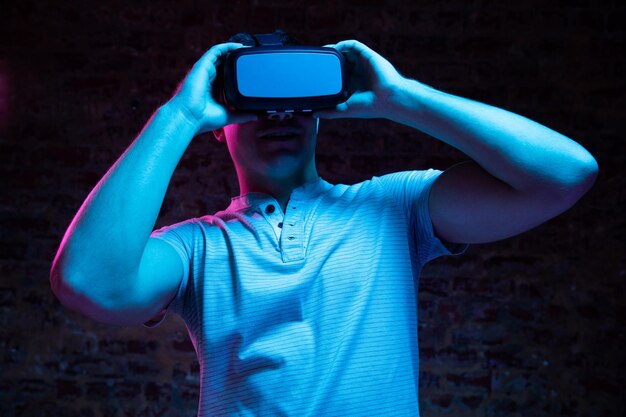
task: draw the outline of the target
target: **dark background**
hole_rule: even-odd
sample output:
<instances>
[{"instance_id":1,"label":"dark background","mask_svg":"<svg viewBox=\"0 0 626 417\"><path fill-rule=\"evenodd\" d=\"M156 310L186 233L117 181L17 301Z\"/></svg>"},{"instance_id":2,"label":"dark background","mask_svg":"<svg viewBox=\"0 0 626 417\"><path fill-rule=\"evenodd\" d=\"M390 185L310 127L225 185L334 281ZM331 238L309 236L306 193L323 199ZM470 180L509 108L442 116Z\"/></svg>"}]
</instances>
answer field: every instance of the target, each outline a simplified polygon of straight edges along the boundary
<instances>
[{"instance_id":1,"label":"dark background","mask_svg":"<svg viewBox=\"0 0 626 417\"><path fill-rule=\"evenodd\" d=\"M292 32L307 44L318 45L357 38L391 61L403 74L443 90L515 111L577 140L597 158L601 170L595 186L569 211L529 232L504 241L472 246L463 257L438 259L425 267L420 286L421 409L423 416L622 416L624 411L625 276L624 175L624 7L622 1L408 1L338 0L326 3L274 0L266 1L156 1L65 2L17 1L0 5L0 248L0 415L8 416L195 416L199 379L196 358L182 321L174 315L156 329L108 326L91 321L61 307L49 289L48 270L65 229L89 191L139 132L153 111L167 100L193 63L211 46L242 30L263 34L279 27ZM318 170L330 182L352 183L392 171L446 167L467 157L425 134L387 120L321 121L318 149ZM239 190L226 148L206 134L195 138L175 173L157 225L162 225L223 209Z\"/></svg>"}]
</instances>

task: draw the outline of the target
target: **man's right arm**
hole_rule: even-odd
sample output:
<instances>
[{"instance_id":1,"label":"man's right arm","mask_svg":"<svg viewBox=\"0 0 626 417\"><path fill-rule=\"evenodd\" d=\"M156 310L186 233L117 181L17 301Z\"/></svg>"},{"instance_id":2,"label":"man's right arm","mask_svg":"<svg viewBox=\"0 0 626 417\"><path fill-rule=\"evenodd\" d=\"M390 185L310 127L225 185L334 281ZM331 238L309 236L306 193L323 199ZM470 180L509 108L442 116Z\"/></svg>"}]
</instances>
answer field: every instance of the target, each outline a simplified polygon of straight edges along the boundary
<instances>
[{"instance_id":1,"label":"man's right arm","mask_svg":"<svg viewBox=\"0 0 626 417\"><path fill-rule=\"evenodd\" d=\"M243 45L234 43L215 45L205 53L189 72L172 99L157 110L136 139L99 182L82 205L66 232L52 266L50 278L52 289L63 305L98 321L115 324L139 324L148 321L160 312L173 298L183 275L183 267L177 253L168 244L150 237L172 175L185 150L196 134L217 129L225 125L255 120L257 115L231 112L215 101L211 92L216 76L216 68L223 56Z\"/></svg>"},{"instance_id":2,"label":"man's right arm","mask_svg":"<svg viewBox=\"0 0 626 417\"><path fill-rule=\"evenodd\" d=\"M149 239L174 170L196 131L196 127L175 104L169 103L157 110L138 137L101 180L88 196L67 231L52 267L51 282L53 291L64 305L98 321L119 324L132 324L145 322L155 315L173 296L182 276L182 268L178 255L163 242Z\"/></svg>"}]
</instances>

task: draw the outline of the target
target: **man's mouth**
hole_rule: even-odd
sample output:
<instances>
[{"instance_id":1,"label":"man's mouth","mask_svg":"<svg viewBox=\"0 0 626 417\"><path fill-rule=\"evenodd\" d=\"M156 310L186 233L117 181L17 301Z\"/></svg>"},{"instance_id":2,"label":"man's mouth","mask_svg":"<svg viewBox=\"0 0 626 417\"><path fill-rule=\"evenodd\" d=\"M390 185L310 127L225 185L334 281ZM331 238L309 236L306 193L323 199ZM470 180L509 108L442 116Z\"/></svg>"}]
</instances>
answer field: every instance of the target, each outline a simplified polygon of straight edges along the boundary
<instances>
[{"instance_id":1,"label":"man's mouth","mask_svg":"<svg viewBox=\"0 0 626 417\"><path fill-rule=\"evenodd\" d=\"M290 127L275 127L262 131L258 134L258 138L265 140L288 140L300 136L301 132L301 129Z\"/></svg>"}]
</instances>

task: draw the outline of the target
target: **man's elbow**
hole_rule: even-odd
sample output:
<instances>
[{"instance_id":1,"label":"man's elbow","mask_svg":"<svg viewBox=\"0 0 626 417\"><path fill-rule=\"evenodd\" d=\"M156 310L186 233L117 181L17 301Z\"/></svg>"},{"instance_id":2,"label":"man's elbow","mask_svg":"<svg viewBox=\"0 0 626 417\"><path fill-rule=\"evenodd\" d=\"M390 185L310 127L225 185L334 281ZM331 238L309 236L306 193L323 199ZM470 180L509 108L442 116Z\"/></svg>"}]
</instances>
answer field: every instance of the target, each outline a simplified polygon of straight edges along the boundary
<instances>
[{"instance_id":1,"label":"man's elbow","mask_svg":"<svg viewBox=\"0 0 626 417\"><path fill-rule=\"evenodd\" d=\"M575 175L578 180L574 190L579 194L578 198L582 197L593 185L598 175L599 169L597 161L591 154L588 154L578 162Z\"/></svg>"},{"instance_id":2,"label":"man's elbow","mask_svg":"<svg viewBox=\"0 0 626 417\"><path fill-rule=\"evenodd\" d=\"M101 308L96 308L93 295L88 292L81 290L81 286L79 285L80 279L74 275L65 271L58 265L53 265L50 275L51 290L59 301L62 306L68 309L79 313L92 319L99 320L93 314L95 310L101 310Z\"/></svg>"},{"instance_id":3,"label":"man's elbow","mask_svg":"<svg viewBox=\"0 0 626 417\"><path fill-rule=\"evenodd\" d=\"M64 308L78 313L88 318L102 323L123 325L130 324L137 324L128 315L120 317L119 312L120 308L112 303L113 297L105 296L97 291L97 285L87 284L85 279L77 275L67 271L62 271L62 268L54 264L51 270L50 277L51 290Z\"/></svg>"},{"instance_id":4,"label":"man's elbow","mask_svg":"<svg viewBox=\"0 0 626 417\"><path fill-rule=\"evenodd\" d=\"M557 187L557 191L554 195L567 209L575 204L579 199L589 191L595 182L599 171L599 167L595 158L587 152L582 155L577 157L574 161L570 163L565 172L560 173L563 179Z\"/></svg>"},{"instance_id":5,"label":"man's elbow","mask_svg":"<svg viewBox=\"0 0 626 417\"><path fill-rule=\"evenodd\" d=\"M63 306L74 309L72 306L75 298L75 292L71 283L70 275L67 270L60 254L58 254L52 265L50 272L50 284L52 292Z\"/></svg>"}]
</instances>

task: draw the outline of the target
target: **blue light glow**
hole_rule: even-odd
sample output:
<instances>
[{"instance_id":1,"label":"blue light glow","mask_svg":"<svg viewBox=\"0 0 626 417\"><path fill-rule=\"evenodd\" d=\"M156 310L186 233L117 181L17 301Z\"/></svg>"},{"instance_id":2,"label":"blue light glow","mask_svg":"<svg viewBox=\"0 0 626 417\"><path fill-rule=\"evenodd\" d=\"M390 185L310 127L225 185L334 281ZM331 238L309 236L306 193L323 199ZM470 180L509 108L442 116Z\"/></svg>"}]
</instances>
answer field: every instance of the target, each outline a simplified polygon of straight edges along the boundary
<instances>
[{"instance_id":1,"label":"blue light glow","mask_svg":"<svg viewBox=\"0 0 626 417\"><path fill-rule=\"evenodd\" d=\"M332 95L337 94L341 91L342 83L340 62L336 56L329 54L305 53L273 53L271 54L253 54L241 56L237 61L237 69L238 89L243 96L254 97L289 98Z\"/></svg>"}]
</instances>

